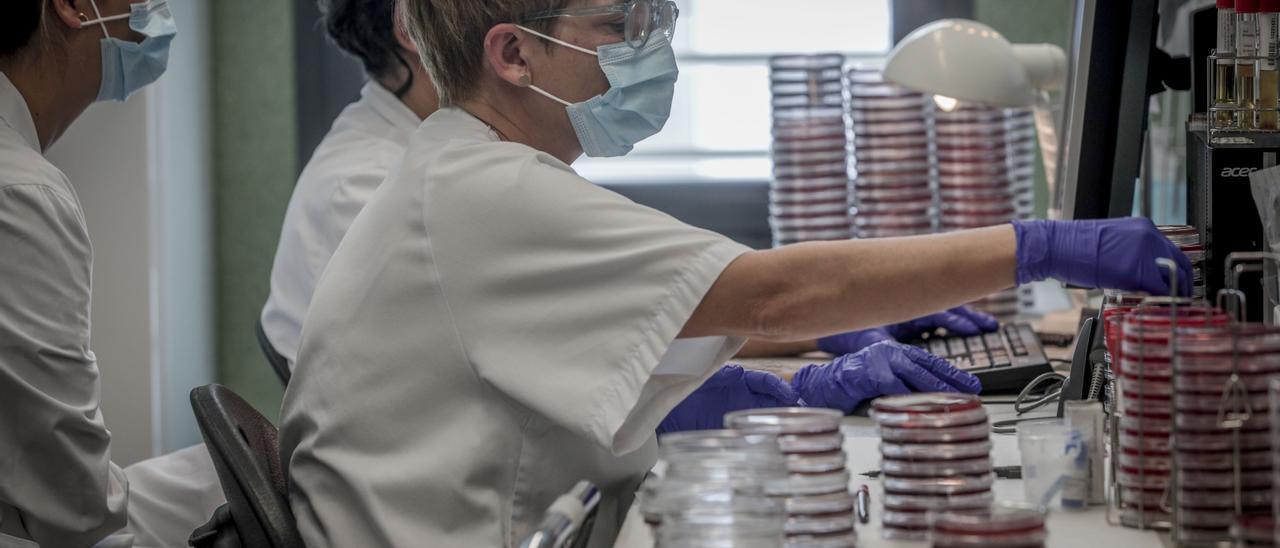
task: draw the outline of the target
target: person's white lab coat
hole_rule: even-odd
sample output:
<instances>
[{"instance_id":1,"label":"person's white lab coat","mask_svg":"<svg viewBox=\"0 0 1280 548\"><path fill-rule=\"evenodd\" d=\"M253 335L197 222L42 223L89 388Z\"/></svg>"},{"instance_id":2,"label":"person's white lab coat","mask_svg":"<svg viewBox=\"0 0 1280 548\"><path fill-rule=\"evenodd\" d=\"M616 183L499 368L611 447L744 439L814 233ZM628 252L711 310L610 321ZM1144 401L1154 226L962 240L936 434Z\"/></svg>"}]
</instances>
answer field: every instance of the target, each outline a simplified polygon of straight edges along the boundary
<instances>
[{"instance_id":1,"label":"person's white lab coat","mask_svg":"<svg viewBox=\"0 0 1280 548\"><path fill-rule=\"evenodd\" d=\"M411 134L421 122L415 113L381 85L371 81L361 90L361 98L344 109L318 147L299 178L288 207L272 272L270 297L262 313L263 328L275 348L293 364L304 318L318 278L348 227L404 153ZM129 529L138 548L185 546L190 533L208 520L225 499L206 447L202 444L135 464L125 469L130 482Z\"/></svg>"},{"instance_id":2,"label":"person's white lab coat","mask_svg":"<svg viewBox=\"0 0 1280 548\"><path fill-rule=\"evenodd\" d=\"M375 82L368 82L361 91L362 98L344 109L302 172L287 209L272 269L270 294L261 315L264 332L276 350L288 360L291 368L295 362L304 319L319 277L351 223L405 152L410 136L421 123L421 119L392 93Z\"/></svg>"},{"instance_id":3,"label":"person's white lab coat","mask_svg":"<svg viewBox=\"0 0 1280 548\"><path fill-rule=\"evenodd\" d=\"M25 101L6 76L0 73L0 548L90 546L124 526L128 485L124 473L110 461L111 438L99 409L99 371L90 344L90 308L92 249L78 197L65 175L43 157L33 119Z\"/></svg>"},{"instance_id":4,"label":"person's white lab coat","mask_svg":"<svg viewBox=\"0 0 1280 548\"><path fill-rule=\"evenodd\" d=\"M743 339L721 337L673 342L705 294L728 264L748 249L722 236L689 226L586 181L557 159L519 144L503 142L482 122L454 107L434 113L415 133L402 163L356 219L321 277L305 324L298 364L282 409L281 449L290 475L292 507L307 546L513 546L534 530L548 504L582 478L596 482L605 494L591 545L610 546L641 477L657 459L654 431L663 416L740 348Z\"/></svg>"}]
</instances>

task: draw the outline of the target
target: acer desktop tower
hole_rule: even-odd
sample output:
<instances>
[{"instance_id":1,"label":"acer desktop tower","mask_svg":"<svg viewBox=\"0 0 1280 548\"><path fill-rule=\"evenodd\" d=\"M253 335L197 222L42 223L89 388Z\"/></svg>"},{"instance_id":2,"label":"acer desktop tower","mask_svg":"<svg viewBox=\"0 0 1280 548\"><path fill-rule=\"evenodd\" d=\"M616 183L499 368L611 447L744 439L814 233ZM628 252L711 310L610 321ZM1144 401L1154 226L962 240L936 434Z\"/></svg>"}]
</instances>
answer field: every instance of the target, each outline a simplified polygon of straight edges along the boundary
<instances>
[{"instance_id":1,"label":"acer desktop tower","mask_svg":"<svg viewBox=\"0 0 1280 548\"><path fill-rule=\"evenodd\" d=\"M1280 143L1274 134L1258 134L1234 133L1238 138L1229 140L1229 144L1217 143L1210 147L1202 124L1192 122L1187 131L1188 223L1198 229L1206 250L1204 272L1207 298L1213 304L1230 274L1226 272L1224 262L1230 253L1245 251L1262 251L1264 235L1259 215L1251 191L1249 174L1260 169L1275 166ZM1260 274L1248 273L1241 277L1240 285L1246 294L1249 320L1261 322L1263 307Z\"/></svg>"}]
</instances>

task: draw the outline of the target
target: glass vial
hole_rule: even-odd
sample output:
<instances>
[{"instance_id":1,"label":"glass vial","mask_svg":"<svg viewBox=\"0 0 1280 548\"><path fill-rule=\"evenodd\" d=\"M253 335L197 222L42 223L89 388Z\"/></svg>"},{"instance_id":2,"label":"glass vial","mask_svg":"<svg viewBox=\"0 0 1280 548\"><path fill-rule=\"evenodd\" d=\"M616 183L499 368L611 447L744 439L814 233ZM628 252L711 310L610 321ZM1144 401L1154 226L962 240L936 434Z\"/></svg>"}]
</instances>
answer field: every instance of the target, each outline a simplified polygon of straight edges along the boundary
<instances>
[{"instance_id":1,"label":"glass vial","mask_svg":"<svg viewBox=\"0 0 1280 548\"><path fill-rule=\"evenodd\" d=\"M1218 23L1216 47L1215 85L1214 96L1215 106L1226 108L1235 107L1235 83L1234 56L1236 48L1236 15L1234 7L1235 0L1217 0L1217 19ZM1214 123L1218 127L1226 127L1234 124L1234 113L1228 110L1216 112Z\"/></svg>"},{"instance_id":2,"label":"glass vial","mask_svg":"<svg viewBox=\"0 0 1280 548\"><path fill-rule=\"evenodd\" d=\"M1256 129L1257 83L1260 8L1258 0L1236 0L1236 61L1235 65L1236 77L1236 102L1238 109L1236 119L1238 127L1245 130Z\"/></svg>"},{"instance_id":3,"label":"glass vial","mask_svg":"<svg viewBox=\"0 0 1280 548\"><path fill-rule=\"evenodd\" d=\"M1258 91L1257 104L1259 111L1257 119L1257 128L1265 130L1278 130L1279 121L1277 111L1280 101L1280 74L1277 62L1280 57L1280 0L1262 0L1260 4L1259 25L1259 54L1261 58L1258 65Z\"/></svg>"}]
</instances>

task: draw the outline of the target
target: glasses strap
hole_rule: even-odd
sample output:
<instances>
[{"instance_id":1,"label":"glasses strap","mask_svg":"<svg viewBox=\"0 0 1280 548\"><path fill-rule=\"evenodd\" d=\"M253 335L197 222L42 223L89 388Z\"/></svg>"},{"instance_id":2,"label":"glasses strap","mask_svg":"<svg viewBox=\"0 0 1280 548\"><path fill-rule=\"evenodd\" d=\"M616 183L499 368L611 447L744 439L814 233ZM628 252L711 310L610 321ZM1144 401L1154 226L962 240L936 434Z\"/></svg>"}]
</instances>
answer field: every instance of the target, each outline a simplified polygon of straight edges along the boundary
<instances>
[{"instance_id":1,"label":"glasses strap","mask_svg":"<svg viewBox=\"0 0 1280 548\"><path fill-rule=\"evenodd\" d=\"M590 50L564 41L545 34L528 28L517 23L515 26L520 29L557 44L580 52L598 57L599 54L595 51Z\"/></svg>"}]
</instances>

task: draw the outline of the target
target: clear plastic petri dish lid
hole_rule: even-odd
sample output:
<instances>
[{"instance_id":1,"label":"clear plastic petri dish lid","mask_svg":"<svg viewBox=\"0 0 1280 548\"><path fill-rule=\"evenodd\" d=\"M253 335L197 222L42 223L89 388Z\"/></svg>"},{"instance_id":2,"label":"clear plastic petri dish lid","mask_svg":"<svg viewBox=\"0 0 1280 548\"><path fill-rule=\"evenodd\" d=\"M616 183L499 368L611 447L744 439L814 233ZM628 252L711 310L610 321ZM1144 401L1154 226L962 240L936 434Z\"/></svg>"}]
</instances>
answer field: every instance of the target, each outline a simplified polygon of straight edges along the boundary
<instances>
[{"instance_id":1,"label":"clear plastic petri dish lid","mask_svg":"<svg viewBox=\"0 0 1280 548\"><path fill-rule=\"evenodd\" d=\"M811 204L770 204L769 213L773 218L784 219L821 217L839 216L844 215L849 206L846 201Z\"/></svg>"},{"instance_id":2,"label":"clear plastic petri dish lid","mask_svg":"<svg viewBox=\"0 0 1280 548\"><path fill-rule=\"evenodd\" d=\"M1234 439L1234 434L1229 432L1201 433L1180 433L1175 440L1177 451L1198 452L1221 451L1232 451L1237 443ZM1243 451L1264 450L1270 447L1269 432L1244 432L1239 435L1239 448Z\"/></svg>"},{"instance_id":3,"label":"clear plastic petri dish lid","mask_svg":"<svg viewBox=\"0 0 1280 548\"><path fill-rule=\"evenodd\" d=\"M810 151L797 151L775 150L772 154L772 158L775 164L800 164L804 165L813 164L844 164L846 159L846 151L842 148L839 149Z\"/></svg>"},{"instance_id":4,"label":"clear plastic petri dish lid","mask_svg":"<svg viewBox=\"0 0 1280 548\"><path fill-rule=\"evenodd\" d=\"M816 516L803 515L801 516L793 515L788 518L784 527L786 535L818 535L842 533L847 533L855 530L855 517L851 511L840 515Z\"/></svg>"},{"instance_id":5,"label":"clear plastic petri dish lid","mask_svg":"<svg viewBox=\"0 0 1280 548\"><path fill-rule=\"evenodd\" d=\"M808 496L780 497L776 499L783 505L787 513L791 515L814 515L831 514L854 511L856 502L855 496L847 490L824 495Z\"/></svg>"},{"instance_id":6,"label":"clear plastic petri dish lid","mask_svg":"<svg viewBox=\"0 0 1280 548\"><path fill-rule=\"evenodd\" d=\"M916 228L892 228L882 229L866 227L857 227L856 232L856 238L895 238L916 236L934 233L933 232L932 226L923 226Z\"/></svg>"},{"instance_id":7,"label":"clear plastic petri dish lid","mask_svg":"<svg viewBox=\"0 0 1280 548\"><path fill-rule=\"evenodd\" d=\"M994 444L988 439L974 442L950 444L902 444L885 442L880 444L880 450L883 457L897 460L918 461L945 460L965 459L986 456L990 455Z\"/></svg>"},{"instance_id":8,"label":"clear plastic petri dish lid","mask_svg":"<svg viewBox=\"0 0 1280 548\"><path fill-rule=\"evenodd\" d=\"M974 475L986 473L992 471L992 462L989 456L976 458L953 460L923 461L910 461L886 459L881 461L881 467L884 473L905 477L946 477L960 475Z\"/></svg>"},{"instance_id":9,"label":"clear plastic petri dish lid","mask_svg":"<svg viewBox=\"0 0 1280 548\"><path fill-rule=\"evenodd\" d=\"M805 219L788 219L770 218L769 221L772 228L778 231L794 230L801 231L822 232L829 231L850 230L851 225L846 217L839 217L833 216L828 217Z\"/></svg>"},{"instance_id":10,"label":"clear plastic petri dish lid","mask_svg":"<svg viewBox=\"0 0 1280 548\"><path fill-rule=\"evenodd\" d=\"M781 479L763 482L765 492L771 496L781 496L788 497L822 495L844 492L848 492L848 485L851 476L847 469L823 474L791 474Z\"/></svg>"},{"instance_id":11,"label":"clear plastic petri dish lid","mask_svg":"<svg viewBox=\"0 0 1280 548\"><path fill-rule=\"evenodd\" d=\"M1176 474L1179 488L1186 489L1230 489L1238 485L1242 487L1249 486L1259 487L1271 485L1272 477L1272 471L1268 469L1259 471L1242 471L1238 475L1233 471L1178 470Z\"/></svg>"},{"instance_id":12,"label":"clear plastic petri dish lid","mask_svg":"<svg viewBox=\"0 0 1280 548\"><path fill-rule=\"evenodd\" d=\"M928 528L932 526L933 518L932 513L925 511L911 511L887 510L882 513L882 523L886 526Z\"/></svg>"},{"instance_id":13,"label":"clear plastic petri dish lid","mask_svg":"<svg viewBox=\"0 0 1280 548\"><path fill-rule=\"evenodd\" d=\"M1136 468L1118 467L1115 476L1117 483L1124 487L1155 490L1156 489L1162 489L1169 484L1171 477L1169 472L1142 468Z\"/></svg>"},{"instance_id":14,"label":"clear plastic petri dish lid","mask_svg":"<svg viewBox=\"0 0 1280 548\"><path fill-rule=\"evenodd\" d=\"M975 476L956 476L944 478L921 478L901 477L886 475L882 479L884 490L888 492L923 495L927 494L948 495L962 493L971 494L990 489L994 483L995 475L989 473Z\"/></svg>"},{"instance_id":15,"label":"clear plastic petri dish lid","mask_svg":"<svg viewBox=\"0 0 1280 548\"><path fill-rule=\"evenodd\" d=\"M909 95L892 94L890 90L885 90L882 94L880 90L863 87L850 95L850 109L867 111L880 110L914 110L918 116L923 117L927 115L927 105L922 97L915 95Z\"/></svg>"},{"instance_id":16,"label":"clear plastic petri dish lid","mask_svg":"<svg viewBox=\"0 0 1280 548\"><path fill-rule=\"evenodd\" d=\"M789 177L796 178L823 178L830 177L847 176L847 168L845 164L841 163L831 163L833 164L811 165L791 165L775 164L773 167L773 173L776 178L785 178Z\"/></svg>"},{"instance_id":17,"label":"clear plastic petri dish lid","mask_svg":"<svg viewBox=\"0 0 1280 548\"><path fill-rule=\"evenodd\" d=\"M1180 393L1170 401L1176 410L1180 412L1186 411L1204 413L1216 413L1223 406L1222 394L1194 394ZM1259 392L1247 394L1249 408L1255 413L1265 413L1270 407L1267 394ZM1244 405L1243 401L1240 405Z\"/></svg>"},{"instance_id":18,"label":"clear plastic petri dish lid","mask_svg":"<svg viewBox=\"0 0 1280 548\"><path fill-rule=\"evenodd\" d=\"M928 527L906 527L887 525L881 527L881 537L886 540L913 542L922 542L929 539L930 532Z\"/></svg>"},{"instance_id":19,"label":"clear plastic petri dish lid","mask_svg":"<svg viewBox=\"0 0 1280 548\"><path fill-rule=\"evenodd\" d=\"M1002 216L1011 218L1016 212L1015 208L1009 201L953 200L942 200L940 208L944 218L950 215Z\"/></svg>"},{"instance_id":20,"label":"clear plastic petri dish lid","mask_svg":"<svg viewBox=\"0 0 1280 548\"><path fill-rule=\"evenodd\" d=\"M855 124L905 123L910 123L919 121L924 119L922 111L918 109L885 109L883 110L850 110L848 116L849 120Z\"/></svg>"},{"instance_id":21,"label":"clear plastic petri dish lid","mask_svg":"<svg viewBox=\"0 0 1280 548\"><path fill-rule=\"evenodd\" d=\"M883 146L906 147L923 147L927 149L929 146L928 134L890 135L886 136L855 134L853 138L854 151L861 147L879 147Z\"/></svg>"},{"instance_id":22,"label":"clear plastic petri dish lid","mask_svg":"<svg viewBox=\"0 0 1280 548\"><path fill-rule=\"evenodd\" d=\"M659 436L659 455L663 458L671 455L692 453L699 454L733 452L759 452L769 454L780 453L776 435L764 433L748 433L727 429L706 430L670 433Z\"/></svg>"},{"instance_id":23,"label":"clear plastic petri dish lid","mask_svg":"<svg viewBox=\"0 0 1280 548\"><path fill-rule=\"evenodd\" d=\"M807 71L834 68L842 69L845 62L845 55L838 53L819 53L815 54L777 55L769 57L769 67L774 70L802 70Z\"/></svg>"},{"instance_id":24,"label":"clear plastic petri dish lid","mask_svg":"<svg viewBox=\"0 0 1280 548\"><path fill-rule=\"evenodd\" d=\"M837 450L823 453L803 452L794 452L785 455L788 470L793 473L826 473L840 471L846 468L847 457L842 450Z\"/></svg>"},{"instance_id":25,"label":"clear plastic petri dish lid","mask_svg":"<svg viewBox=\"0 0 1280 548\"><path fill-rule=\"evenodd\" d=\"M910 121L878 122L856 122L852 124L853 135L866 135L883 136L928 134L929 126L926 120L912 120Z\"/></svg>"},{"instance_id":26,"label":"clear plastic petri dish lid","mask_svg":"<svg viewBox=\"0 0 1280 548\"><path fill-rule=\"evenodd\" d=\"M857 537L856 533L851 531L847 533L816 535L789 535L786 539L785 548L857 548Z\"/></svg>"},{"instance_id":27,"label":"clear plastic petri dish lid","mask_svg":"<svg viewBox=\"0 0 1280 548\"><path fill-rule=\"evenodd\" d=\"M771 189L777 192L797 192L833 190L843 188L847 189L849 179L847 175L842 173L833 176L819 177L775 177L771 182Z\"/></svg>"},{"instance_id":28,"label":"clear plastic petri dish lid","mask_svg":"<svg viewBox=\"0 0 1280 548\"><path fill-rule=\"evenodd\" d=\"M925 495L894 493L884 493L883 504L886 509L917 511L943 511L953 509L963 509L986 508L995 503L995 497L993 491L988 490L969 494L943 495Z\"/></svg>"},{"instance_id":29,"label":"clear plastic petri dish lid","mask_svg":"<svg viewBox=\"0 0 1280 548\"><path fill-rule=\"evenodd\" d=\"M789 240L797 242L812 241L832 241L850 239L852 232L849 228L839 230L808 231L802 230L774 230L773 235L775 239L784 240Z\"/></svg>"},{"instance_id":30,"label":"clear plastic petri dish lid","mask_svg":"<svg viewBox=\"0 0 1280 548\"><path fill-rule=\"evenodd\" d=\"M1233 451L1224 452L1220 451L1201 452L1187 451L1179 451L1175 453L1182 470L1212 470L1216 471L1233 470L1238 461L1243 470L1257 470L1266 469L1272 466L1270 451L1266 450L1252 450L1241 452L1238 460Z\"/></svg>"},{"instance_id":31,"label":"clear plastic petri dish lid","mask_svg":"<svg viewBox=\"0 0 1280 548\"><path fill-rule=\"evenodd\" d=\"M904 147L886 146L871 147L867 146L854 148L854 157L857 163L864 164L879 161L897 161L919 163L928 161L930 151L926 148L911 146Z\"/></svg>"},{"instance_id":32,"label":"clear plastic petri dish lid","mask_svg":"<svg viewBox=\"0 0 1280 548\"><path fill-rule=\"evenodd\" d=\"M838 432L810 434L783 434L778 436L778 442L782 452L787 455L794 454L824 454L842 450L844 439L843 433Z\"/></svg>"},{"instance_id":33,"label":"clear plastic petri dish lid","mask_svg":"<svg viewBox=\"0 0 1280 548\"><path fill-rule=\"evenodd\" d=\"M1171 501L1167 496L1167 491L1165 488L1153 489L1141 489L1129 487L1123 487L1119 489L1120 495L1117 505L1122 508L1144 508L1150 511L1158 511Z\"/></svg>"},{"instance_id":34,"label":"clear plastic petri dish lid","mask_svg":"<svg viewBox=\"0 0 1280 548\"><path fill-rule=\"evenodd\" d=\"M870 202L858 205L849 209L850 216L888 216L897 218L905 217L917 220L931 219L936 210L933 205L932 201L922 201L920 202Z\"/></svg>"},{"instance_id":35,"label":"clear plastic petri dish lid","mask_svg":"<svg viewBox=\"0 0 1280 548\"><path fill-rule=\"evenodd\" d=\"M871 175L878 175L885 176L889 175L902 176L927 177L930 173L931 165L929 161L907 160L903 161L878 161L874 162L864 161L855 163L856 174L858 178Z\"/></svg>"},{"instance_id":36,"label":"clear plastic petri dish lid","mask_svg":"<svg viewBox=\"0 0 1280 548\"><path fill-rule=\"evenodd\" d=\"M932 546L936 548L963 548L970 547L993 548L1034 548L1043 546L1049 537L1046 529L1041 529L1036 531L1005 534L977 535L969 535L941 532L935 532L931 534Z\"/></svg>"},{"instance_id":37,"label":"clear plastic petri dish lid","mask_svg":"<svg viewBox=\"0 0 1280 548\"><path fill-rule=\"evenodd\" d=\"M717 548L727 546L738 548L771 548L782 545L784 538L785 515L772 515L738 514L727 512L698 511L676 516L667 516L655 533L661 546L679 546L687 548Z\"/></svg>"},{"instance_id":38,"label":"clear plastic petri dish lid","mask_svg":"<svg viewBox=\"0 0 1280 548\"><path fill-rule=\"evenodd\" d=\"M879 425L903 428L949 428L986 423L987 414L979 399L970 395L935 393L911 394L910 395L879 398L873 402L871 416Z\"/></svg>"},{"instance_id":39,"label":"clear plastic petri dish lid","mask_svg":"<svg viewBox=\"0 0 1280 548\"><path fill-rule=\"evenodd\" d=\"M1034 532L1038 530L1042 531L1045 527L1046 513L1043 508L1026 505L1020 505L1008 503L1000 503L986 509L943 512L935 517L933 526L935 533L984 536Z\"/></svg>"},{"instance_id":40,"label":"clear plastic petri dish lid","mask_svg":"<svg viewBox=\"0 0 1280 548\"><path fill-rule=\"evenodd\" d=\"M1120 466L1136 470L1141 469L1166 474L1173 470L1173 456L1168 452L1143 451L1121 446L1118 461Z\"/></svg>"},{"instance_id":41,"label":"clear plastic petri dish lid","mask_svg":"<svg viewBox=\"0 0 1280 548\"><path fill-rule=\"evenodd\" d=\"M797 206L806 207L811 206L834 205L848 206L849 198L848 192L841 189L815 192L784 192L770 191L770 204L778 207Z\"/></svg>"},{"instance_id":42,"label":"clear plastic petri dish lid","mask_svg":"<svg viewBox=\"0 0 1280 548\"><path fill-rule=\"evenodd\" d=\"M767 408L736 411L725 415L725 426L748 432L761 432L779 434L823 434L839 432L843 414L837 410L820 408Z\"/></svg>"},{"instance_id":43,"label":"clear plastic petri dish lid","mask_svg":"<svg viewBox=\"0 0 1280 548\"><path fill-rule=\"evenodd\" d=\"M829 141L839 138L846 138L847 128L843 121L830 120L820 123L814 121L798 122L791 122L784 120L774 122L771 132L775 148L781 146L794 147L817 146L811 143L820 142L826 145Z\"/></svg>"},{"instance_id":44,"label":"clear plastic petri dish lid","mask_svg":"<svg viewBox=\"0 0 1280 548\"><path fill-rule=\"evenodd\" d=\"M913 172L889 174L885 174L858 172L853 179L855 192L859 192L871 189L887 187L896 189L906 185L911 185L922 188L929 188L929 172L925 170L920 172Z\"/></svg>"},{"instance_id":45,"label":"clear plastic petri dish lid","mask_svg":"<svg viewBox=\"0 0 1280 548\"><path fill-rule=\"evenodd\" d=\"M771 91L776 101L779 96L807 96L811 97L832 96L838 99L843 99L844 83L839 79L819 78L806 79L798 81L784 78L771 80Z\"/></svg>"},{"instance_id":46,"label":"clear plastic petri dish lid","mask_svg":"<svg viewBox=\"0 0 1280 548\"><path fill-rule=\"evenodd\" d=\"M1176 413L1173 419L1173 424L1179 431L1198 432L1211 432L1228 429L1223 424L1217 412L1204 412L1185 411ZM1270 419L1265 412L1253 411L1251 416L1240 425L1240 429L1245 432L1264 431L1270 428ZM1245 404L1243 399L1238 407L1233 402L1226 405L1225 410L1246 410Z\"/></svg>"}]
</instances>

